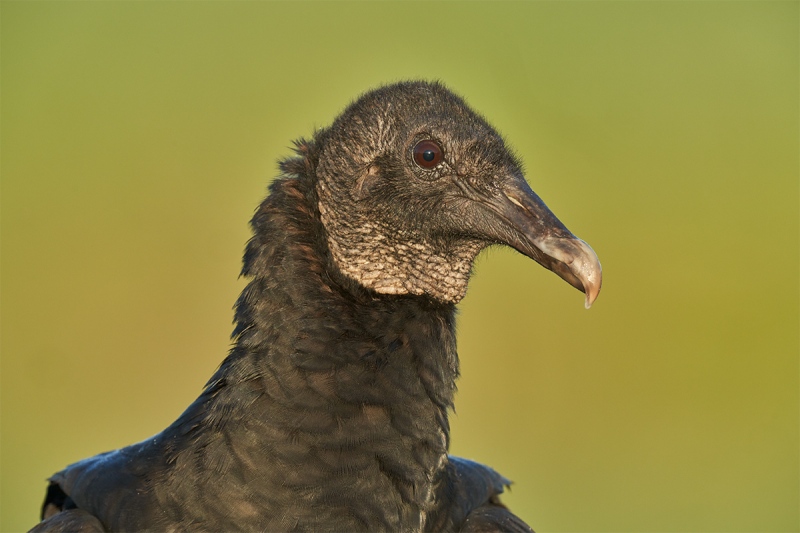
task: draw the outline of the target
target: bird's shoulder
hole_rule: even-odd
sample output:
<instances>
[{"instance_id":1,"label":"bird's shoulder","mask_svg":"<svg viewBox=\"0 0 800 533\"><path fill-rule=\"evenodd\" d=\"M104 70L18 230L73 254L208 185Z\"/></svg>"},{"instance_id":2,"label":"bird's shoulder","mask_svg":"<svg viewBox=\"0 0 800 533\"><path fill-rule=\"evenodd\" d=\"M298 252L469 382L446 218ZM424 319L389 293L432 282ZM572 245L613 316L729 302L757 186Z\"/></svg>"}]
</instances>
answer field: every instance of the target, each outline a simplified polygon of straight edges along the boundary
<instances>
[{"instance_id":1,"label":"bird's shoulder","mask_svg":"<svg viewBox=\"0 0 800 533\"><path fill-rule=\"evenodd\" d=\"M511 533L534 533L530 526L504 506L500 504L486 504L472 511L467 517L460 530L463 533L494 533L498 532Z\"/></svg>"},{"instance_id":2,"label":"bird's shoulder","mask_svg":"<svg viewBox=\"0 0 800 533\"><path fill-rule=\"evenodd\" d=\"M444 481L440 486L439 501L441 505L439 512L434 514L430 526L437 530L454 530L476 532L501 531L513 533L522 532L532 532L531 528L523 521L508 510L500 501L500 496L512 482L487 465L450 455L444 470Z\"/></svg>"},{"instance_id":3,"label":"bird's shoulder","mask_svg":"<svg viewBox=\"0 0 800 533\"><path fill-rule=\"evenodd\" d=\"M127 514L126 507L147 493L146 480L157 475L156 462L160 461L158 451L154 449L154 439L150 439L121 449L102 453L71 464L49 478L50 485L42 508L42 518L52 517L48 522L54 525L52 531L60 531L59 524L78 524L83 519L87 524L94 523L86 516L97 517L103 524L115 523L116 518ZM68 512L79 509L89 513L85 516Z\"/></svg>"},{"instance_id":4,"label":"bird's shoulder","mask_svg":"<svg viewBox=\"0 0 800 533\"><path fill-rule=\"evenodd\" d=\"M31 529L28 533L103 533L105 529L100 521L96 517L81 509L69 509L53 515L46 518Z\"/></svg>"}]
</instances>

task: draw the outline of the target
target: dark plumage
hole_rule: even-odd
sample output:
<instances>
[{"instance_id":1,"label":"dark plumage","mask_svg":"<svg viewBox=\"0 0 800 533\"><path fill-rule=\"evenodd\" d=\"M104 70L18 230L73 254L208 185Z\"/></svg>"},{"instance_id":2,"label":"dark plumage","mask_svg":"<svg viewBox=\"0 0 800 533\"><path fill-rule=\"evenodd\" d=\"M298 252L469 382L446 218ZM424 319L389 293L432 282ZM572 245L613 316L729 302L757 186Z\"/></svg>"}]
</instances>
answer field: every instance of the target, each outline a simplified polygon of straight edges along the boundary
<instances>
[{"instance_id":1,"label":"dark plumage","mask_svg":"<svg viewBox=\"0 0 800 533\"><path fill-rule=\"evenodd\" d=\"M242 274L250 280L236 304L233 348L196 401L167 429L144 442L82 460L53 475L37 531L530 531L497 499L508 481L488 467L447 455L449 440L448 410L452 407L458 368L454 327L455 304L464 296L474 256L490 244L506 244L524 253L586 293L588 307L597 296L601 281L600 265L591 249L567 230L530 189L501 137L459 98L437 83L407 82L365 93L328 127L296 143L296 156L281 162L281 173L252 219L253 236L246 249Z\"/></svg>"}]
</instances>

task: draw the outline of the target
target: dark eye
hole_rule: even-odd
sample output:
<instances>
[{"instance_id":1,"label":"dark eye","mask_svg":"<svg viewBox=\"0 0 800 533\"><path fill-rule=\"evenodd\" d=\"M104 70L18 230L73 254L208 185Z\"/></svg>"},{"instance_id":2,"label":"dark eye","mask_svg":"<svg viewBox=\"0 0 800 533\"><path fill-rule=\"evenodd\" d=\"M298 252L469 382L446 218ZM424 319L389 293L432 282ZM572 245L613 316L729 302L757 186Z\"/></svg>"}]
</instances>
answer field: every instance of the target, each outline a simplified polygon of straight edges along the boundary
<instances>
[{"instance_id":1,"label":"dark eye","mask_svg":"<svg viewBox=\"0 0 800 533\"><path fill-rule=\"evenodd\" d=\"M416 164L422 168L427 169L431 169L437 166L443 159L443 152L441 147L437 142L430 140L424 140L419 142L414 146L413 153L413 157Z\"/></svg>"}]
</instances>

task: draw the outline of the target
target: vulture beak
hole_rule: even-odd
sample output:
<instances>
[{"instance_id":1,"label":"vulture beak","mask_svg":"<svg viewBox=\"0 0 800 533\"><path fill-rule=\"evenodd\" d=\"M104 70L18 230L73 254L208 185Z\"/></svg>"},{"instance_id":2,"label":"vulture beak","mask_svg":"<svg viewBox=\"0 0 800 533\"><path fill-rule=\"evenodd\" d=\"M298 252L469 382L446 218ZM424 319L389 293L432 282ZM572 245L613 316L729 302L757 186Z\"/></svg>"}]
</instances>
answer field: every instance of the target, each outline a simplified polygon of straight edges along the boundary
<instances>
[{"instance_id":1,"label":"vulture beak","mask_svg":"<svg viewBox=\"0 0 800 533\"><path fill-rule=\"evenodd\" d=\"M502 241L555 273L574 287L585 293L585 308L589 309L598 296L602 282L602 270L598 257L588 244L571 233L533 191L521 175L516 175L500 187L488 202L488 207L497 216L502 227L498 228L503 236Z\"/></svg>"}]
</instances>

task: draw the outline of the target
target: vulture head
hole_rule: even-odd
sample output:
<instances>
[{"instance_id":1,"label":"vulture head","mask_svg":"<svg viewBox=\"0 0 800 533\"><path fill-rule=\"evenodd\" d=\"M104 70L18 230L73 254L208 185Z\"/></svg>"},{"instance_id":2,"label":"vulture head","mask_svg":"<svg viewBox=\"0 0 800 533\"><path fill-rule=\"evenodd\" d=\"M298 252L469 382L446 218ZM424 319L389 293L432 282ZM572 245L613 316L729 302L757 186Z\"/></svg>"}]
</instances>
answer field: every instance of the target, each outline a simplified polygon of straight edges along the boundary
<instances>
[{"instance_id":1,"label":"vulture head","mask_svg":"<svg viewBox=\"0 0 800 533\"><path fill-rule=\"evenodd\" d=\"M329 128L318 135L319 159L316 167L318 206L333 261L343 274L378 293L427 295L444 302L457 303L464 297L474 257L484 248L494 244L508 245L531 258L586 294L586 308L594 302L601 288L601 264L590 246L573 235L557 218L527 184L519 162L495 130L459 98L439 83L405 82L372 90L350 105Z\"/></svg>"}]
</instances>

